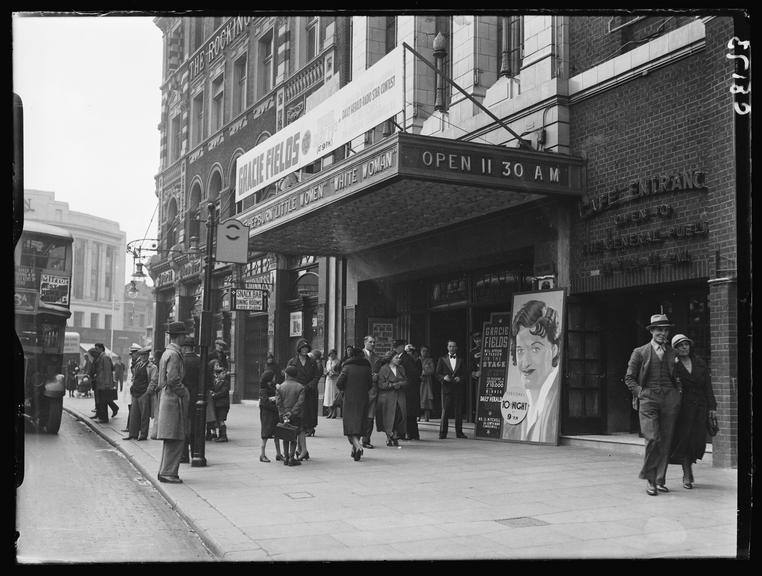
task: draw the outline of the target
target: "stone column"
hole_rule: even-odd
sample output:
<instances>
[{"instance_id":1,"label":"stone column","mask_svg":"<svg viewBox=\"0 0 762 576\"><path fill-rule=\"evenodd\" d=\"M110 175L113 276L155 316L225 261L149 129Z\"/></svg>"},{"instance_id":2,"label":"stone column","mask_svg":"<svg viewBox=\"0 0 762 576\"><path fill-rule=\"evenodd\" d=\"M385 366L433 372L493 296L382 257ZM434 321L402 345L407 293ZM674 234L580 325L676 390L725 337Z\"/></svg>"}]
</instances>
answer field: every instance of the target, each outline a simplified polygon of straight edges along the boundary
<instances>
[{"instance_id":1,"label":"stone column","mask_svg":"<svg viewBox=\"0 0 762 576\"><path fill-rule=\"evenodd\" d=\"M717 414L720 430L712 442L713 453L712 460L714 467L736 467L738 452L738 396L737 377L738 373L737 342L738 335L737 324L737 284L734 276L709 279L710 338L711 376L713 389L717 402Z\"/></svg>"}]
</instances>

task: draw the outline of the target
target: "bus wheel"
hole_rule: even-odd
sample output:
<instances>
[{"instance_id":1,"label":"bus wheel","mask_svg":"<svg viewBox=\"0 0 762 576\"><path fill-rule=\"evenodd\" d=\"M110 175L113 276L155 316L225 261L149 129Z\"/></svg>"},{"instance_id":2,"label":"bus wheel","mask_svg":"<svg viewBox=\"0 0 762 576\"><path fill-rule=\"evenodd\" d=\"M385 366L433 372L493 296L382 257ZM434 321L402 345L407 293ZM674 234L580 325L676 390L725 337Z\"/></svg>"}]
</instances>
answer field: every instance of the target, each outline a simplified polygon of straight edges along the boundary
<instances>
[{"instance_id":1,"label":"bus wheel","mask_svg":"<svg viewBox=\"0 0 762 576\"><path fill-rule=\"evenodd\" d=\"M46 432L52 434L57 434L60 427L62 416L62 412L63 398L48 398L48 413L45 425Z\"/></svg>"}]
</instances>

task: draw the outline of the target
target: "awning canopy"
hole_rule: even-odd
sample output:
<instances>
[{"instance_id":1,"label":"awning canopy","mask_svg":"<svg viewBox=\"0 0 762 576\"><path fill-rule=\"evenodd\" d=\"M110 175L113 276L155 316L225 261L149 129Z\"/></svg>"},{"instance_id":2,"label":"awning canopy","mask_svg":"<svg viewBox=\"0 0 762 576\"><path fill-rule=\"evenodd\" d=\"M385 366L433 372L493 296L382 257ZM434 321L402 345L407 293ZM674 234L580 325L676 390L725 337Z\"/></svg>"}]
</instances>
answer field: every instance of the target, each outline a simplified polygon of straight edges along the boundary
<instances>
[{"instance_id":1,"label":"awning canopy","mask_svg":"<svg viewBox=\"0 0 762 576\"><path fill-rule=\"evenodd\" d=\"M582 159L553 153L529 151L493 145L398 133L242 213L238 219L250 228L249 249L290 254L319 255L346 255L477 218L547 197L580 197L584 190L584 163Z\"/></svg>"}]
</instances>

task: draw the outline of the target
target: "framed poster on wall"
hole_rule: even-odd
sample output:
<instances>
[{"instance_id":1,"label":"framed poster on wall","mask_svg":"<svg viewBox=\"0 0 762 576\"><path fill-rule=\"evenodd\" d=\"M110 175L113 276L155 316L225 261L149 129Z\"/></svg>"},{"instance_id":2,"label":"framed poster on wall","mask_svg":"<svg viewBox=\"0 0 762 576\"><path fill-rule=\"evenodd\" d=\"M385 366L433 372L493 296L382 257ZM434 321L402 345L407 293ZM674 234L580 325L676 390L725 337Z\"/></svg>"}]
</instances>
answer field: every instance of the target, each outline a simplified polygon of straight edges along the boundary
<instances>
[{"instance_id":1,"label":"framed poster on wall","mask_svg":"<svg viewBox=\"0 0 762 576\"><path fill-rule=\"evenodd\" d=\"M392 349L393 323L393 318L376 318L368 318L368 334L374 337L376 343L374 350L377 355L382 356Z\"/></svg>"},{"instance_id":2,"label":"framed poster on wall","mask_svg":"<svg viewBox=\"0 0 762 576\"><path fill-rule=\"evenodd\" d=\"M303 315L302 311L290 312L289 333L289 337L298 337L302 336L303 332Z\"/></svg>"},{"instance_id":3,"label":"framed poster on wall","mask_svg":"<svg viewBox=\"0 0 762 576\"><path fill-rule=\"evenodd\" d=\"M507 441L556 445L558 441L561 387L561 372L564 335L565 289L514 293L510 324L506 326L504 321L485 323L484 330L482 360L482 377L477 414L477 437L498 439ZM499 424L496 408L499 404L500 409ZM493 362L489 367L484 362Z\"/></svg>"}]
</instances>

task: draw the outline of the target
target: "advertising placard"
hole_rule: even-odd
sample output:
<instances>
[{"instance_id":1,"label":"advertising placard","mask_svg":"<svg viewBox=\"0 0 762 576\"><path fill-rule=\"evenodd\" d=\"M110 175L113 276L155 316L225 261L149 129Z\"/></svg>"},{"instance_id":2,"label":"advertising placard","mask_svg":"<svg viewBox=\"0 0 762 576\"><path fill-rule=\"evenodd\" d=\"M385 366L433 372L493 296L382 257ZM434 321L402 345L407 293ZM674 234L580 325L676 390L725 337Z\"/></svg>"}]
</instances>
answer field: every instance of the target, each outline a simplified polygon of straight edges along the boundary
<instances>
[{"instance_id":1,"label":"advertising placard","mask_svg":"<svg viewBox=\"0 0 762 576\"><path fill-rule=\"evenodd\" d=\"M501 315L483 323L479 385L478 406L475 433L477 438L501 439L502 419L501 406L505 390L507 362L509 352L510 330L510 317L506 315Z\"/></svg>"},{"instance_id":2,"label":"advertising placard","mask_svg":"<svg viewBox=\"0 0 762 576\"><path fill-rule=\"evenodd\" d=\"M261 312L266 310L265 294L263 290L249 289L234 289L234 297L235 301L234 306L234 310L240 310L257 311Z\"/></svg>"},{"instance_id":3,"label":"advertising placard","mask_svg":"<svg viewBox=\"0 0 762 576\"><path fill-rule=\"evenodd\" d=\"M40 301L49 304L65 306L69 306L69 299L70 277L60 276L50 274L41 274L40 279Z\"/></svg>"},{"instance_id":4,"label":"advertising placard","mask_svg":"<svg viewBox=\"0 0 762 576\"><path fill-rule=\"evenodd\" d=\"M562 356L565 327L563 323L565 300L565 289L514 294L513 300L511 332L511 346L506 379L506 387L501 406L503 421L502 440L556 445L558 443Z\"/></svg>"},{"instance_id":5,"label":"advertising placard","mask_svg":"<svg viewBox=\"0 0 762 576\"><path fill-rule=\"evenodd\" d=\"M313 162L402 111L404 104L402 73L403 46L399 46L329 98L320 103L313 109L238 158L236 166L236 203L260 189Z\"/></svg>"}]
</instances>

